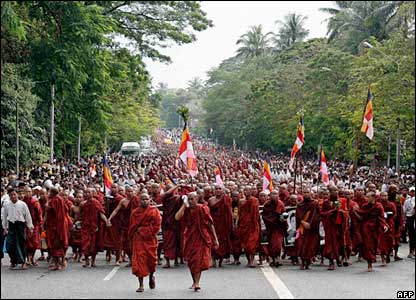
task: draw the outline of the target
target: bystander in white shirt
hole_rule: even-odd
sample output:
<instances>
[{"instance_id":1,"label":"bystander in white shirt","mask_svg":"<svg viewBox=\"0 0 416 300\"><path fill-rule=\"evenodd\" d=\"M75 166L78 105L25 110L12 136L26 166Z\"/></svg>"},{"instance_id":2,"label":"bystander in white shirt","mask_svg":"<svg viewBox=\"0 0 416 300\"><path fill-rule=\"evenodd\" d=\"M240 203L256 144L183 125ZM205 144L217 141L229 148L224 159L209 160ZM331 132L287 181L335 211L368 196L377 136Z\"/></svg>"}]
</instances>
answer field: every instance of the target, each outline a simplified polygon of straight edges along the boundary
<instances>
[{"instance_id":1,"label":"bystander in white shirt","mask_svg":"<svg viewBox=\"0 0 416 300\"><path fill-rule=\"evenodd\" d=\"M15 204L11 201L7 202L4 207L4 211L2 221L3 228L8 229L8 222L10 222L15 223L16 221L25 222L27 227L30 229L33 229L33 225L32 220L29 209L25 202L21 201L22 200L17 200Z\"/></svg>"}]
</instances>

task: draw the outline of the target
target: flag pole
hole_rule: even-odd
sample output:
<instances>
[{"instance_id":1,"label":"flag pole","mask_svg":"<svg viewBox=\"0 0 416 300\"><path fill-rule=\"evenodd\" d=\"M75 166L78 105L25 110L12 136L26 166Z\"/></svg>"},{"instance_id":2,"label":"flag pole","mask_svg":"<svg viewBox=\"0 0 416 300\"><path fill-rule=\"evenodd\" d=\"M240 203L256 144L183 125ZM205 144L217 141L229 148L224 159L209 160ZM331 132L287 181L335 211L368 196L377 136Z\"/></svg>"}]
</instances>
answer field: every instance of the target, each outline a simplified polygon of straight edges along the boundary
<instances>
[{"instance_id":1,"label":"flag pole","mask_svg":"<svg viewBox=\"0 0 416 300\"><path fill-rule=\"evenodd\" d=\"M298 160L296 156L295 159L295 168L294 183L293 194L296 194L296 180L297 172Z\"/></svg>"},{"instance_id":2,"label":"flag pole","mask_svg":"<svg viewBox=\"0 0 416 300\"><path fill-rule=\"evenodd\" d=\"M301 151L300 154L300 176L301 192L302 196L303 194L303 186L302 182L303 178L302 180L303 174L302 175L303 171L303 147L299 150Z\"/></svg>"},{"instance_id":3,"label":"flag pole","mask_svg":"<svg viewBox=\"0 0 416 300\"><path fill-rule=\"evenodd\" d=\"M322 149L322 144L320 144L319 157L319 164L318 168L317 181L317 195L319 190L320 176L321 175L320 172L321 161Z\"/></svg>"}]
</instances>

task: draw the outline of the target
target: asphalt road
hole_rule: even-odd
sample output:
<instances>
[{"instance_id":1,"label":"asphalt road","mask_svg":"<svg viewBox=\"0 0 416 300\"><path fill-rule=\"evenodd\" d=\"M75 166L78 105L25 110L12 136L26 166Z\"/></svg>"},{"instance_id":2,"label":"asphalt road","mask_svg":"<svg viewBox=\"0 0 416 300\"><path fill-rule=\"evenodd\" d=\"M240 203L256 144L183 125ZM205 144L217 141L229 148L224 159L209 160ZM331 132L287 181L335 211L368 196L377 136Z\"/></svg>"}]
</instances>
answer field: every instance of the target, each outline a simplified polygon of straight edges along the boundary
<instances>
[{"instance_id":1,"label":"asphalt road","mask_svg":"<svg viewBox=\"0 0 416 300\"><path fill-rule=\"evenodd\" d=\"M46 262L39 262L40 266L26 271L20 270L9 270L8 265L8 256L3 260L1 270L1 299L18 298L35 298L39 299L52 298L84 298L99 298L110 299L114 298L133 299L143 298L154 299L171 298L175 299L232 298L248 299L255 298L269 299L286 298L314 298L318 299L339 298L386 298L393 299L397 298L397 291L415 291L415 260L406 257L408 249L406 243L400 250L403 261L390 263L387 267L380 267L380 262L376 263L371 274L366 271L366 262L357 262L356 258L352 258L353 266L337 268L333 271L327 271L327 266L312 265L312 270L302 271L285 260L283 266L277 269L266 266L250 269L245 267L245 258L240 266L226 265L222 268L215 268L203 272L201 282L201 291L196 293L188 289L193 284L188 268L184 265L167 269L158 268L156 274L156 289L151 291L148 287L148 278L145 279L145 292L141 294L135 292L137 285L137 278L131 274L131 269L124 266L118 267L106 263L104 255L99 255L97 259L97 267L84 269L81 264L70 261L68 269L61 271L47 271Z\"/></svg>"}]
</instances>

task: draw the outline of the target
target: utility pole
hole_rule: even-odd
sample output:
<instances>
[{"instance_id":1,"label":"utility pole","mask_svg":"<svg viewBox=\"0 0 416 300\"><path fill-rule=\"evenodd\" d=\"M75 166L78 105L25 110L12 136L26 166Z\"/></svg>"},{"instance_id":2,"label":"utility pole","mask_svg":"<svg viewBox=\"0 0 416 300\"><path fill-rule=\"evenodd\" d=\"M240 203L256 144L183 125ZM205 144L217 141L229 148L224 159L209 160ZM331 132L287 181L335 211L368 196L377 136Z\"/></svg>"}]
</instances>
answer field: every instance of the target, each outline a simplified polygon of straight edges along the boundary
<instances>
[{"instance_id":1,"label":"utility pole","mask_svg":"<svg viewBox=\"0 0 416 300\"><path fill-rule=\"evenodd\" d=\"M54 148L54 99L55 93L54 84L52 84L51 89L51 125L50 140L50 163L53 164Z\"/></svg>"},{"instance_id":2,"label":"utility pole","mask_svg":"<svg viewBox=\"0 0 416 300\"><path fill-rule=\"evenodd\" d=\"M17 180L19 177L19 137L18 114L18 98L16 98L16 174Z\"/></svg>"},{"instance_id":3,"label":"utility pole","mask_svg":"<svg viewBox=\"0 0 416 300\"><path fill-rule=\"evenodd\" d=\"M396 150L396 170L398 177L400 174L400 119L399 117L395 120L397 120L397 133Z\"/></svg>"},{"instance_id":4,"label":"utility pole","mask_svg":"<svg viewBox=\"0 0 416 300\"><path fill-rule=\"evenodd\" d=\"M80 156L81 140L81 118L79 115L79 121L78 136L77 151L77 155L78 167L80 164Z\"/></svg>"},{"instance_id":5,"label":"utility pole","mask_svg":"<svg viewBox=\"0 0 416 300\"><path fill-rule=\"evenodd\" d=\"M390 163L391 149L391 132L389 132L388 143L388 148L387 163L387 167L390 167Z\"/></svg>"}]
</instances>

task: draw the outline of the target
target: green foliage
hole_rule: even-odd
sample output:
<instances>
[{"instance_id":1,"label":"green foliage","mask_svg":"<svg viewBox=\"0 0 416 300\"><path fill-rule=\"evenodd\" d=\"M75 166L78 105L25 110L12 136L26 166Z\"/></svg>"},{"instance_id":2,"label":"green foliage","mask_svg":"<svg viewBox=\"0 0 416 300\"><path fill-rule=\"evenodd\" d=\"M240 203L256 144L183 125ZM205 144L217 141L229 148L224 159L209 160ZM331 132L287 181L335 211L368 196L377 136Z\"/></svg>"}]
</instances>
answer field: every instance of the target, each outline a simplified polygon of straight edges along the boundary
<instances>
[{"instance_id":1,"label":"green foliage","mask_svg":"<svg viewBox=\"0 0 416 300\"><path fill-rule=\"evenodd\" d=\"M31 92L35 84L27 78L21 76L23 66L11 64L4 64L1 71L2 78L1 85L1 169L15 169L16 163L16 107L17 111L19 138L19 159L21 165L23 161L27 165L41 162L48 158L48 154L47 141L45 141L44 131L35 121L33 117L37 103L41 100Z\"/></svg>"},{"instance_id":2,"label":"green foliage","mask_svg":"<svg viewBox=\"0 0 416 300\"><path fill-rule=\"evenodd\" d=\"M269 43L269 37L272 33L271 32L264 34L262 31L262 24L257 26L252 26L248 32L244 34L237 40L236 44L243 44L237 51L237 55L246 58L251 58L266 54L270 50Z\"/></svg>"},{"instance_id":3,"label":"green foliage","mask_svg":"<svg viewBox=\"0 0 416 300\"><path fill-rule=\"evenodd\" d=\"M285 16L284 21L279 20L275 23L280 25L279 31L272 40L274 43L277 50L285 49L291 47L294 43L303 41L307 36L310 31L304 28L304 23L307 18L306 16L298 15L296 13L292 13Z\"/></svg>"},{"instance_id":4,"label":"green foliage","mask_svg":"<svg viewBox=\"0 0 416 300\"><path fill-rule=\"evenodd\" d=\"M207 19L198 2L172 1L124 1L12 1L2 3L2 35L1 39L2 65L17 64L13 73L16 78L25 78L36 83L31 89L34 95L25 98L23 111L30 111L31 120L27 122L29 132L37 132L42 128L41 146L49 145L51 89L54 85L55 125L55 157L75 157L79 119L82 123L81 140L81 155L90 155L104 150L104 141L106 136L110 148L117 150L124 140L136 141L143 135L152 133L153 129L161 124L158 115L162 99L159 94L151 92L149 75L143 62L144 56L169 62L169 57L156 50L175 42L179 44L189 43L195 40L194 32L204 30L213 24ZM5 157L8 167L12 166L13 153L12 137L13 131L13 115L8 112L4 116L4 134L8 138L1 143L7 143L9 153ZM16 97L10 96L9 88L5 85L7 101L3 102L3 80L2 83L2 117L4 107L11 105ZM116 37L125 36L135 47L135 51L127 50L126 45L118 44ZM32 151L39 151L30 156L35 158L43 156L43 149L35 147L38 143L33 143ZM25 139L28 134L22 130L22 145L26 144ZM22 166L31 161L22 155Z\"/></svg>"}]
</instances>

